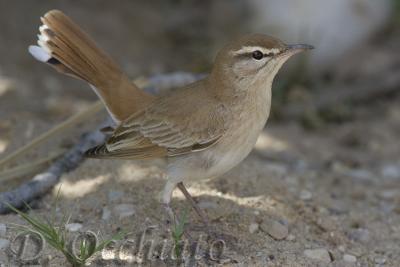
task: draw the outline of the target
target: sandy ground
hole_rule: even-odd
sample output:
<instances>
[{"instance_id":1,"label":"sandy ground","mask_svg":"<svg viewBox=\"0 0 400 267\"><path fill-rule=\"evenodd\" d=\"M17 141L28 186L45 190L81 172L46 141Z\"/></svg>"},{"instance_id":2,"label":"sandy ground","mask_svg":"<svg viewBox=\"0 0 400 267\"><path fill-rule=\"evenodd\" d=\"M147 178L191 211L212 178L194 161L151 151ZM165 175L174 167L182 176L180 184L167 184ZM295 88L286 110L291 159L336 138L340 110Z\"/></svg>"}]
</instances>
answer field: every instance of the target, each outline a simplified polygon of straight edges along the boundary
<instances>
[{"instance_id":1,"label":"sandy ground","mask_svg":"<svg viewBox=\"0 0 400 267\"><path fill-rule=\"evenodd\" d=\"M194 212L189 213L186 231L190 236L190 245L201 236L199 260L186 260L186 266L225 265L230 266L400 266L400 151L398 138L400 134L400 98L398 93L388 97L353 107L351 119L341 123L327 123L313 130L305 130L299 122L271 120L252 153L237 167L220 178L188 185L190 190L210 217L212 231L218 235L206 241L207 233ZM63 176L55 189L32 204L35 214L47 218L55 211L57 221L64 215L70 215L70 241L81 232L92 231L102 238L109 238L121 230L128 232L124 238L92 259L91 266L133 266L142 259L147 266L170 266L179 262L170 258L164 261L156 257L165 239L170 250L172 240L163 223L163 210L158 201L158 195L163 186L163 161L138 162L105 160L86 160L78 169ZM33 41L37 25L31 24L21 36L14 31L10 21L1 17L8 26L2 33L7 45L0 46L2 57L0 73L0 157L14 150L67 117L88 106L96 98L85 85L59 76L46 67L33 61L26 52L26 46ZM125 14L104 25L104 31L120 27L120 37L115 30L111 38L101 38L103 32L97 32L99 42L126 68L131 76L177 68L193 70L187 58L161 67L157 64L164 58L156 56L150 61L141 57L147 53L127 56L127 51L139 48L133 41L120 44L120 49L107 49L116 46L114 40L129 35L130 30L122 27ZM25 163L45 156L61 147L71 147L82 131L92 127L79 125L13 164ZM10 226L14 223L26 224L18 215L0 215L0 247L7 240L11 241L11 248L18 249L18 243L11 240L19 233ZM47 245L38 258L26 265L67 266L66 258ZM156 251L150 260L138 257L138 244L144 231L151 228L146 234L146 241L154 241ZM0 266L16 266L17 262L10 249L0 249ZM172 206L180 215L190 207L178 190L174 195ZM35 21L47 7L43 4L35 7L27 16L26 20ZM77 8L71 8L70 13L87 22L89 28L99 22L92 21ZM0 185L2 191L12 188L22 182L23 178ZM17 14L19 9L23 9L25 2L18 3L10 9L10 14ZM36 254L34 244L24 258ZM167 50L156 52L168 57L170 47L166 44ZM151 42L151 36L144 36L146 43L157 44L159 40ZM217 252L223 241L225 247L220 257ZM60 186L60 197L56 208L55 197ZM130 62L147 62L142 65ZM11 40L19 40L14 46Z\"/></svg>"},{"instance_id":2,"label":"sandy ground","mask_svg":"<svg viewBox=\"0 0 400 267\"><path fill-rule=\"evenodd\" d=\"M223 177L190 185L190 191L207 212L212 222L212 227L227 244L221 262L203 258L198 263L207 264L223 263L227 265L248 266L397 266L399 261L399 225L400 177L398 147L395 142L400 130L400 111L398 98L375 105L373 110L363 107L356 108L356 120L340 125L329 125L318 131L305 131L296 123L270 124L260 137L255 149L245 161ZM91 230L108 238L122 229L130 233L119 243L119 247L125 240L137 238L146 227L157 226L148 236L157 243L168 237L163 226L163 211L158 202L158 193L163 187L163 161L143 162L86 160L77 170L63 176L57 188L61 185L59 206L56 212L59 218L64 214L71 214L71 223L77 223L83 227L79 231ZM54 209L55 190L35 203L37 215L48 216ZM194 213L189 213L187 230L193 239L206 234ZM113 251L124 265L129 263L129 254L134 255L135 248L117 247ZM181 194L176 191L172 206L181 213L189 207ZM50 265L65 264L64 258L47 246L43 255L51 255ZM110 260L100 260L111 256L105 252L97 257L94 266L122 263ZM22 223L17 215L2 215L1 223ZM323 249L321 259L313 259L306 253L315 249ZM17 233L13 230L7 230L6 237L12 238ZM147 262L157 266L161 261ZM71 233L71 238L78 233Z\"/></svg>"}]
</instances>

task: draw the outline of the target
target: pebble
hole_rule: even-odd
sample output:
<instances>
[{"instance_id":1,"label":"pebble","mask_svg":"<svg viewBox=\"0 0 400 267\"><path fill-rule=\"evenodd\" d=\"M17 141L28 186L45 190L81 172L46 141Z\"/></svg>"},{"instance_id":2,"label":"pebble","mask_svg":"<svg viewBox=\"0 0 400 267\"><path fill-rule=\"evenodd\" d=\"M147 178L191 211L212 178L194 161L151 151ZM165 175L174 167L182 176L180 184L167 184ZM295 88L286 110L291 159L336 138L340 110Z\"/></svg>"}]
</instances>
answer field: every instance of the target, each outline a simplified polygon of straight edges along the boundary
<instances>
[{"instance_id":1,"label":"pebble","mask_svg":"<svg viewBox=\"0 0 400 267\"><path fill-rule=\"evenodd\" d=\"M101 219L105 221L108 221L110 219L111 215L111 211L108 209L110 208L104 207L103 206Z\"/></svg>"},{"instance_id":2,"label":"pebble","mask_svg":"<svg viewBox=\"0 0 400 267\"><path fill-rule=\"evenodd\" d=\"M319 248L317 249L308 249L304 250L304 255L309 258L314 260L318 260L325 263L330 263L331 261L331 257L329 251L323 248Z\"/></svg>"},{"instance_id":3,"label":"pebble","mask_svg":"<svg viewBox=\"0 0 400 267\"><path fill-rule=\"evenodd\" d=\"M373 173L367 170L363 169L354 169L356 170L351 170L346 173L348 175L354 179L355 180L361 182L370 182L374 181L374 177Z\"/></svg>"},{"instance_id":4,"label":"pebble","mask_svg":"<svg viewBox=\"0 0 400 267\"><path fill-rule=\"evenodd\" d=\"M368 229L362 228L358 228L351 231L350 230L349 237L353 240L359 242L368 242L370 238L370 234Z\"/></svg>"},{"instance_id":5,"label":"pebble","mask_svg":"<svg viewBox=\"0 0 400 267\"><path fill-rule=\"evenodd\" d=\"M249 232L252 234L258 231L259 227L259 224L257 223L251 223L249 226Z\"/></svg>"},{"instance_id":6,"label":"pebble","mask_svg":"<svg viewBox=\"0 0 400 267\"><path fill-rule=\"evenodd\" d=\"M1 223L0 226L0 237L3 236L5 236L7 231L7 228L5 224Z\"/></svg>"},{"instance_id":7,"label":"pebble","mask_svg":"<svg viewBox=\"0 0 400 267\"><path fill-rule=\"evenodd\" d=\"M121 219L132 216L136 213L135 210L134 205L130 204L119 204L114 207L114 212L118 215L119 219Z\"/></svg>"},{"instance_id":8,"label":"pebble","mask_svg":"<svg viewBox=\"0 0 400 267\"><path fill-rule=\"evenodd\" d=\"M10 243L10 241L6 239L0 239L0 250L3 250L9 247Z\"/></svg>"},{"instance_id":9,"label":"pebble","mask_svg":"<svg viewBox=\"0 0 400 267\"><path fill-rule=\"evenodd\" d=\"M398 190L394 189L387 189L389 190L384 190L379 193L379 196L383 199L387 200L391 200L395 198L398 194Z\"/></svg>"},{"instance_id":10,"label":"pebble","mask_svg":"<svg viewBox=\"0 0 400 267\"><path fill-rule=\"evenodd\" d=\"M395 164L387 164L382 167L381 172L382 176L388 180L393 180L400 179L400 166L399 166Z\"/></svg>"},{"instance_id":11,"label":"pebble","mask_svg":"<svg viewBox=\"0 0 400 267\"><path fill-rule=\"evenodd\" d=\"M377 257L379 258L375 258L374 261L376 264L382 265L386 263L386 259L384 258Z\"/></svg>"},{"instance_id":12,"label":"pebble","mask_svg":"<svg viewBox=\"0 0 400 267\"><path fill-rule=\"evenodd\" d=\"M200 201L198 204L198 206L202 209L214 209L218 208L218 206L215 202L209 201Z\"/></svg>"},{"instance_id":13,"label":"pebble","mask_svg":"<svg viewBox=\"0 0 400 267\"><path fill-rule=\"evenodd\" d=\"M295 241L296 240L296 236L292 234L289 234L286 239L286 240L291 241Z\"/></svg>"},{"instance_id":14,"label":"pebble","mask_svg":"<svg viewBox=\"0 0 400 267\"><path fill-rule=\"evenodd\" d=\"M285 225L277 221L273 220L265 220L260 226L261 230L262 230L267 233L273 238L277 240L281 240L286 238L287 237L289 233L287 225Z\"/></svg>"},{"instance_id":15,"label":"pebble","mask_svg":"<svg viewBox=\"0 0 400 267\"><path fill-rule=\"evenodd\" d=\"M70 232L76 232L80 230L82 228L82 224L78 223L72 223L65 225L66 230L68 230Z\"/></svg>"},{"instance_id":16,"label":"pebble","mask_svg":"<svg viewBox=\"0 0 400 267\"><path fill-rule=\"evenodd\" d=\"M328 217L321 217L317 219L316 224L323 230L327 232L335 230L336 226L335 222L330 218Z\"/></svg>"},{"instance_id":17,"label":"pebble","mask_svg":"<svg viewBox=\"0 0 400 267\"><path fill-rule=\"evenodd\" d=\"M110 202L113 202L123 197L124 196L124 192L120 191L116 191L112 190L108 192L108 198Z\"/></svg>"},{"instance_id":18,"label":"pebble","mask_svg":"<svg viewBox=\"0 0 400 267\"><path fill-rule=\"evenodd\" d=\"M344 254L343 257L343 261L351 263L355 263L357 260L358 259L354 256L349 254Z\"/></svg>"},{"instance_id":19,"label":"pebble","mask_svg":"<svg viewBox=\"0 0 400 267\"><path fill-rule=\"evenodd\" d=\"M306 190L303 190L301 191L299 196L301 200L311 200L312 198L312 193L310 191Z\"/></svg>"}]
</instances>

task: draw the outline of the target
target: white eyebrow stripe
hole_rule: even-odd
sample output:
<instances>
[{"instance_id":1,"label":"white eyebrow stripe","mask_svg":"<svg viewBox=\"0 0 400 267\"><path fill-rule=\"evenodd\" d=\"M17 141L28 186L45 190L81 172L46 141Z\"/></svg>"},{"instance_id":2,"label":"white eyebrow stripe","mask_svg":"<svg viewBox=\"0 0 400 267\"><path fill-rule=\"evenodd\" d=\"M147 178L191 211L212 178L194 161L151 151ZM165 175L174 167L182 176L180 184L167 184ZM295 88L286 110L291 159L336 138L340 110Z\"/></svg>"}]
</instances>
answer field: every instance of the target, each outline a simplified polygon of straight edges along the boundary
<instances>
[{"instance_id":1,"label":"white eyebrow stripe","mask_svg":"<svg viewBox=\"0 0 400 267\"><path fill-rule=\"evenodd\" d=\"M263 47L255 46L245 46L240 49L236 51L233 52L234 55L246 54L251 53L257 50L261 51L263 54L267 54L271 53L276 54L280 52L280 49L276 48L268 49Z\"/></svg>"}]
</instances>

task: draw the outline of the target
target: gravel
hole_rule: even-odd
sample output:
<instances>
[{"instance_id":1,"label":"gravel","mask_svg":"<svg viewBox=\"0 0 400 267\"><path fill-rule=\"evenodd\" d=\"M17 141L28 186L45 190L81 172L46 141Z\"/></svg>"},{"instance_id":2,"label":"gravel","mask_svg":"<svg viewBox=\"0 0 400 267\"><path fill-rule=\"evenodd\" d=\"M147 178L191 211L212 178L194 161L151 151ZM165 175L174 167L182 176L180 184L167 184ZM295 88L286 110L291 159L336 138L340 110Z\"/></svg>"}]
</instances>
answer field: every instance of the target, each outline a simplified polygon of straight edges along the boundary
<instances>
[{"instance_id":1,"label":"gravel","mask_svg":"<svg viewBox=\"0 0 400 267\"><path fill-rule=\"evenodd\" d=\"M109 208L107 207L103 207L102 212L102 217L101 215L102 220L107 221L111 218L111 212Z\"/></svg>"},{"instance_id":2,"label":"gravel","mask_svg":"<svg viewBox=\"0 0 400 267\"><path fill-rule=\"evenodd\" d=\"M0 239L0 250L4 250L8 248L10 244L10 241L6 239Z\"/></svg>"},{"instance_id":3,"label":"gravel","mask_svg":"<svg viewBox=\"0 0 400 267\"><path fill-rule=\"evenodd\" d=\"M343 261L351 263L355 263L357 260L357 259L354 255L348 254L344 254L343 257Z\"/></svg>"},{"instance_id":4,"label":"gravel","mask_svg":"<svg viewBox=\"0 0 400 267\"><path fill-rule=\"evenodd\" d=\"M0 226L0 237L5 236L7 232L7 228L5 224L1 223Z\"/></svg>"},{"instance_id":5,"label":"gravel","mask_svg":"<svg viewBox=\"0 0 400 267\"><path fill-rule=\"evenodd\" d=\"M258 231L259 227L259 224L257 223L251 223L249 226L249 232L252 234Z\"/></svg>"},{"instance_id":6,"label":"gravel","mask_svg":"<svg viewBox=\"0 0 400 267\"><path fill-rule=\"evenodd\" d=\"M83 227L82 224L78 223L72 223L68 224L65 226L68 231L71 232L76 232L78 231Z\"/></svg>"},{"instance_id":7,"label":"gravel","mask_svg":"<svg viewBox=\"0 0 400 267\"><path fill-rule=\"evenodd\" d=\"M330 263L332 260L330 254L328 250L324 248L319 248L317 249L308 249L304 250L304 254L306 257L311 259L320 261L324 263Z\"/></svg>"},{"instance_id":8,"label":"gravel","mask_svg":"<svg viewBox=\"0 0 400 267\"><path fill-rule=\"evenodd\" d=\"M126 218L135 215L135 209L134 205L130 204L118 204L120 205L116 205L113 210L114 212L119 218L120 219Z\"/></svg>"},{"instance_id":9,"label":"gravel","mask_svg":"<svg viewBox=\"0 0 400 267\"><path fill-rule=\"evenodd\" d=\"M273 238L276 240L280 240L284 239L288 236L289 232L287 225L285 225L278 221L267 219L269 220L264 220L262 224L260 226L261 229L268 234Z\"/></svg>"}]
</instances>

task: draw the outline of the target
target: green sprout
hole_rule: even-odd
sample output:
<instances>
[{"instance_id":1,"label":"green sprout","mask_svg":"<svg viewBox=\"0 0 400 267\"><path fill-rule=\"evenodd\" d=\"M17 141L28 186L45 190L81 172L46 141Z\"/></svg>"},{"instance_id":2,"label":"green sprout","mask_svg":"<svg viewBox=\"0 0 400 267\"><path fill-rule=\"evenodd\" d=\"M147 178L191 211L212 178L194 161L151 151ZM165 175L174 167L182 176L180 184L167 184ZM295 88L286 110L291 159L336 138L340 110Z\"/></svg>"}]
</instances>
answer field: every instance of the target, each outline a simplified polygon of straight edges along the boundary
<instances>
[{"instance_id":1,"label":"green sprout","mask_svg":"<svg viewBox=\"0 0 400 267\"><path fill-rule=\"evenodd\" d=\"M59 196L59 191L58 191L54 210L51 219L45 218L41 218L37 216L29 214L17 209L10 204L6 203L10 209L22 217L30 226L16 225L19 227L26 233L38 234L52 247L63 254L68 262L73 266L76 267L84 266L87 260L96 253L102 250L112 242L123 238L124 234L120 232L113 236L109 239L105 240L98 244L95 239L92 243L86 238L82 238L80 241L78 250L79 254L74 253L72 246L68 246L67 241L69 240L67 231L65 225L70 221L70 215L68 216L64 215L59 224L57 225L55 221L55 211L57 208L57 203ZM32 211L31 207L25 202L26 207L31 211Z\"/></svg>"},{"instance_id":2,"label":"green sprout","mask_svg":"<svg viewBox=\"0 0 400 267\"><path fill-rule=\"evenodd\" d=\"M188 213L188 209L186 208L183 212L181 220L177 220L179 221L173 225L173 228L171 232L174 243L175 254L177 258L181 258L183 250L182 239L184 233L184 229L185 225L187 222Z\"/></svg>"}]
</instances>

